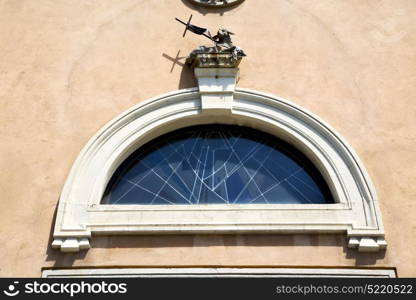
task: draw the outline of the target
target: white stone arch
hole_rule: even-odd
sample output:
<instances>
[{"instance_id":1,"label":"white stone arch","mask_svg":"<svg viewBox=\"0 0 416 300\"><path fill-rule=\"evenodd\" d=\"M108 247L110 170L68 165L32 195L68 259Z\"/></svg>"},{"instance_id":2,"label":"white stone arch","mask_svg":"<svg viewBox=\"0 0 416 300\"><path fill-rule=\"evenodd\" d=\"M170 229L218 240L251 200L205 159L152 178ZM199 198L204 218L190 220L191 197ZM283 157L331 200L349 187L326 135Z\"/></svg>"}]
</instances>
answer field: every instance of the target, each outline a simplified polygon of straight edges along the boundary
<instances>
[{"instance_id":1,"label":"white stone arch","mask_svg":"<svg viewBox=\"0 0 416 300\"><path fill-rule=\"evenodd\" d=\"M133 107L111 121L92 137L77 158L65 183L59 202L52 246L66 252L89 248L89 240L92 234L220 233L345 233L349 239L349 247L365 251L377 251L386 247L382 222L376 195L370 179L357 156L351 148L333 129L311 113L282 98L246 89L234 89L233 79L212 90L212 82L204 87L204 79L197 75L199 82L199 88L180 90L154 98ZM267 132L291 143L305 154L319 169L329 186L336 203L332 204L280 204L224 205L100 205L105 188L117 167L135 150L147 142L165 133L187 126L210 123L233 124L247 126Z\"/></svg>"}]
</instances>

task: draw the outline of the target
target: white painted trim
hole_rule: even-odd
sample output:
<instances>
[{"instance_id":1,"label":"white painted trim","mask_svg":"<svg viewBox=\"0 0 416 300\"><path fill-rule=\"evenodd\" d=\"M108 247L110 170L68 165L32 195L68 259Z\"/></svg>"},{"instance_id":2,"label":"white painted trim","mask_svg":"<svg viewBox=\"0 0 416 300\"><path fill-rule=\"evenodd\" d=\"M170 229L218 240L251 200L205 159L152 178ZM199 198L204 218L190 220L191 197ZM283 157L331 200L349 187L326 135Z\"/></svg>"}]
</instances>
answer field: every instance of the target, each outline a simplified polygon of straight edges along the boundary
<instances>
[{"instance_id":1,"label":"white painted trim","mask_svg":"<svg viewBox=\"0 0 416 300\"><path fill-rule=\"evenodd\" d=\"M390 269L363 269L307 268L210 268L130 268L82 269L68 269L46 270L42 271L42 277L47 278L85 277L143 277L148 278L185 277L189 278L196 277L219 277L223 278L230 277L319 277L361 277L396 278L395 271Z\"/></svg>"},{"instance_id":2,"label":"white painted trim","mask_svg":"<svg viewBox=\"0 0 416 300\"><path fill-rule=\"evenodd\" d=\"M329 126L308 111L282 98L246 89L236 89L230 96L229 81L219 79L209 93L219 99L225 95L226 101L215 101L215 107L202 105L201 100L205 94L205 90L186 89L164 95L139 104L112 120L95 135L82 150L72 168L60 197L54 233L53 247L70 252L88 248L91 234L105 234L228 233L336 233L345 232L350 239L349 247L364 251L377 251L386 247L381 217L375 192L370 180L357 156L344 140ZM329 205L287 205L283 204L265 205L155 205L99 205L105 189L114 171L132 152L149 141L165 133L188 126L212 123L243 125L267 132L285 140L299 149L314 162L326 180L337 203Z\"/></svg>"}]
</instances>

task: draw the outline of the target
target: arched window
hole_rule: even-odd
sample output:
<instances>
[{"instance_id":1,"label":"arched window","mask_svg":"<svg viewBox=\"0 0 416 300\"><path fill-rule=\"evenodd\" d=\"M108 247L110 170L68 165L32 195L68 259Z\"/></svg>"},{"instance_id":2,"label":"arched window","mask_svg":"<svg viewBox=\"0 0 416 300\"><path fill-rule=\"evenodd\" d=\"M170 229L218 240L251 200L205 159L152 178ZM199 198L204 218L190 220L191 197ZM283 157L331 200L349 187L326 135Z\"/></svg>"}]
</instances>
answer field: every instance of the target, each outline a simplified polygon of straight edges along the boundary
<instances>
[{"instance_id":1,"label":"arched window","mask_svg":"<svg viewBox=\"0 0 416 300\"><path fill-rule=\"evenodd\" d=\"M165 204L175 205L218 204L314 204L333 203L329 189L321 175L312 163L298 150L284 141L263 132L245 127L226 125L202 125L177 130L163 135L141 147L126 159L114 174L104 194L101 204L146 204L150 205Z\"/></svg>"},{"instance_id":2,"label":"arched window","mask_svg":"<svg viewBox=\"0 0 416 300\"><path fill-rule=\"evenodd\" d=\"M92 234L233 233L345 233L349 239L348 246L363 251L377 251L386 247L382 222L376 195L368 175L352 149L334 130L314 115L286 100L254 91L234 88L233 70L224 69L225 78L210 77L210 72L195 72L202 77L199 88L182 90L158 97L137 105L108 123L89 141L79 155L70 172L60 197L55 225L53 247L69 252L88 248ZM215 91L210 90L218 84L226 83ZM130 189L135 191L127 196L122 196ZM147 172L152 172L151 176L146 177ZM146 184L139 180L149 180Z\"/></svg>"}]
</instances>

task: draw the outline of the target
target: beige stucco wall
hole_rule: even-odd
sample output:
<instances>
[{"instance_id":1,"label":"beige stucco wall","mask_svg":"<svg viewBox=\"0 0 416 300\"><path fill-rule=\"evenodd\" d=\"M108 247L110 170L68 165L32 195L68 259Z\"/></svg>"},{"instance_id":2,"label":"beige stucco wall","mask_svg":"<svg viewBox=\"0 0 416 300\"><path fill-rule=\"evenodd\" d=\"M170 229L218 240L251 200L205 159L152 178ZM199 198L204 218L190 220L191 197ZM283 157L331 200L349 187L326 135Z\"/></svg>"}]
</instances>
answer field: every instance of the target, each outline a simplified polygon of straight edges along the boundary
<instances>
[{"instance_id":1,"label":"beige stucco wall","mask_svg":"<svg viewBox=\"0 0 416 300\"><path fill-rule=\"evenodd\" d=\"M416 2L412 0L307 0L247 0L237 8L221 11L197 10L180 0L91 0L87 1L39 0L0 0L0 276L39 276L43 267L100 266L281 266L380 267L397 268L398 276L416 276L416 187L415 183L416 93ZM78 153L91 136L109 120L138 102L166 92L196 85L190 70L176 65L171 72L172 62L165 56L185 56L195 47L206 42L205 38L189 34L182 40L183 27L172 19L176 16L186 19L191 12L196 25L208 26L212 31L224 26L237 34L233 40L249 54L241 64L241 77L238 86L272 93L287 98L313 112L334 127L353 146L369 172L378 193L389 249L380 253L361 254L346 248L344 236L281 236L277 235L245 236L157 236L101 237L92 239L92 249L76 254L62 254L49 247L56 205L67 174Z\"/></svg>"}]
</instances>

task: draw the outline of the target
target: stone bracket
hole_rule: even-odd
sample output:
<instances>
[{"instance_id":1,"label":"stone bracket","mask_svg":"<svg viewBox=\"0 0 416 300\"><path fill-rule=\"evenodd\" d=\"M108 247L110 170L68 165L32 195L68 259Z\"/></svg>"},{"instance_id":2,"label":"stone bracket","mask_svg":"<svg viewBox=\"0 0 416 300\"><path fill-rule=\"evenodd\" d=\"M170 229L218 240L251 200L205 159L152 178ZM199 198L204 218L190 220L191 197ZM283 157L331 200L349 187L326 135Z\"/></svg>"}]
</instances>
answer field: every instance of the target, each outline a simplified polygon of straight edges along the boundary
<instances>
[{"instance_id":1,"label":"stone bracket","mask_svg":"<svg viewBox=\"0 0 416 300\"><path fill-rule=\"evenodd\" d=\"M195 68L194 70L198 83L201 100L201 108L204 113L230 113L233 105L233 101L236 82L238 78L239 70L238 68Z\"/></svg>"},{"instance_id":2,"label":"stone bracket","mask_svg":"<svg viewBox=\"0 0 416 300\"><path fill-rule=\"evenodd\" d=\"M88 249L90 248L90 243L88 238L66 237L64 238L55 238L53 242L52 243L52 248L61 250L61 252L77 252L81 250Z\"/></svg>"},{"instance_id":3,"label":"stone bracket","mask_svg":"<svg viewBox=\"0 0 416 300\"><path fill-rule=\"evenodd\" d=\"M359 252L377 252L381 250L385 250L387 248L387 244L384 238L382 237L373 237L355 236L351 236L353 237L349 237L348 244L348 248L358 249Z\"/></svg>"}]
</instances>

